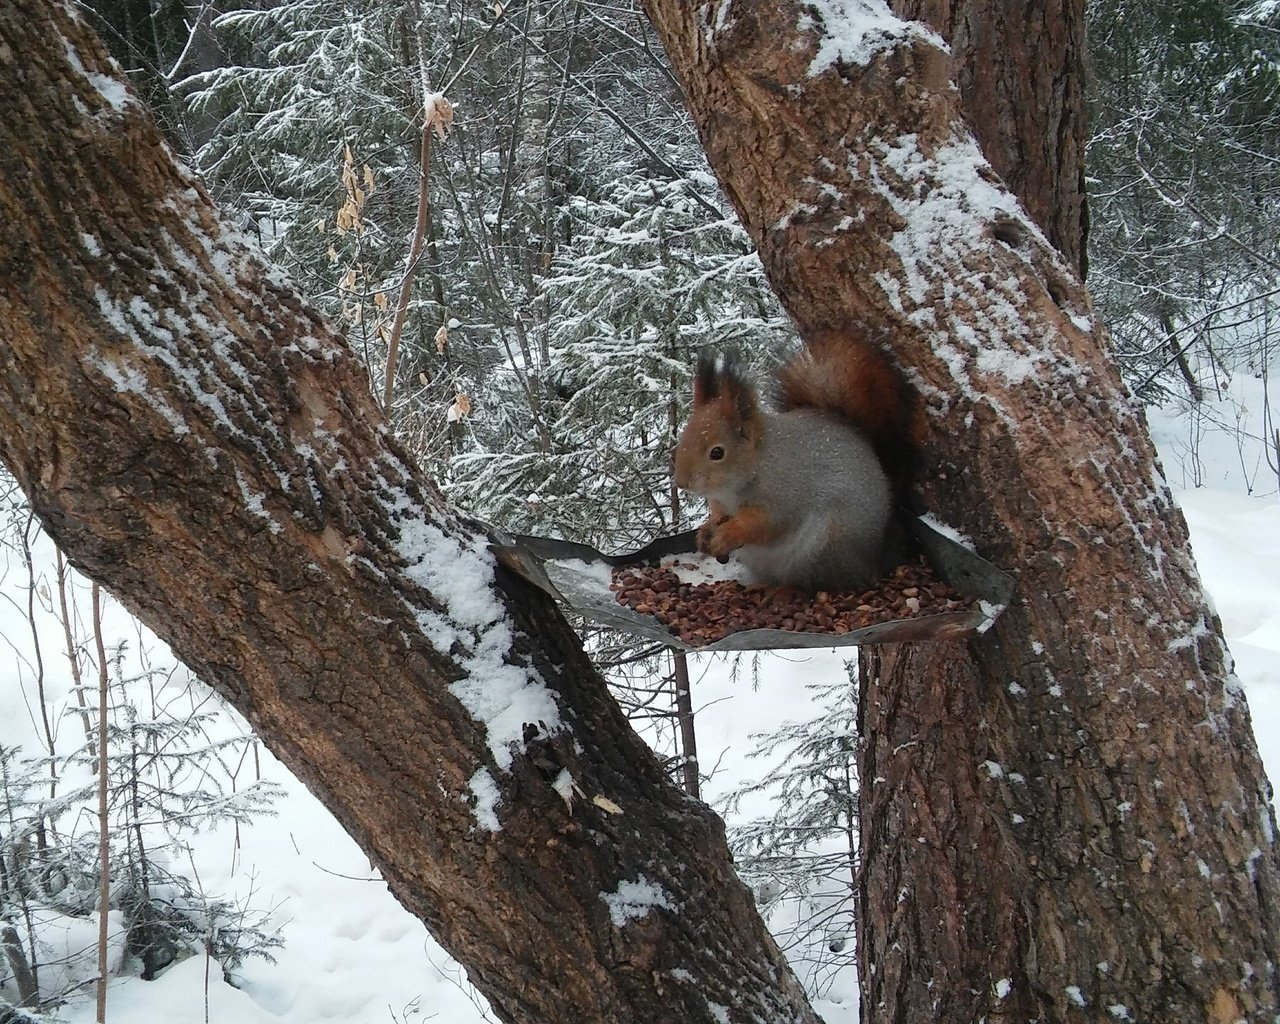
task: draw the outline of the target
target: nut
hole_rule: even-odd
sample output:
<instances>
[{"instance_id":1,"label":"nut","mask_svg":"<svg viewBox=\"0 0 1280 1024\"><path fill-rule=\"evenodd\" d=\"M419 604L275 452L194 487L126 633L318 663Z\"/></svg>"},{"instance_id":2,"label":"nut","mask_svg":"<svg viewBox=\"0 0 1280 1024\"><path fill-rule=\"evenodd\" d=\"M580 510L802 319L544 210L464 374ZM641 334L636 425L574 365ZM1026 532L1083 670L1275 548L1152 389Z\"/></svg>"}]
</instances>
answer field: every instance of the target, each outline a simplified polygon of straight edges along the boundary
<instances>
[{"instance_id":1,"label":"nut","mask_svg":"<svg viewBox=\"0 0 1280 1024\"><path fill-rule=\"evenodd\" d=\"M641 614L653 615L691 647L713 643L736 631L767 628L840 636L872 624L904 618L965 610L974 603L973 598L959 594L938 579L923 559L899 566L873 589L859 593L820 593L810 596L793 589L743 584L733 581L691 584L682 582L671 568L663 566L631 566L614 569L612 586L618 601Z\"/></svg>"}]
</instances>

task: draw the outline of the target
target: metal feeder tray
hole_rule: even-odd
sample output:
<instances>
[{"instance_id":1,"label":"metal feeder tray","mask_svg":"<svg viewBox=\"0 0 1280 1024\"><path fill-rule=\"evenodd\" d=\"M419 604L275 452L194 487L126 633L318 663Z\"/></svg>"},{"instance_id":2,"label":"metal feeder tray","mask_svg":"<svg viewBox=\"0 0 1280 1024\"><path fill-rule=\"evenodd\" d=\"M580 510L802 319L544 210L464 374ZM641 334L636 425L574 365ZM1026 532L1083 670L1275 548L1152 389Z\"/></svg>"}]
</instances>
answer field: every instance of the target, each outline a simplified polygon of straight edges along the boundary
<instances>
[{"instance_id":1,"label":"metal feeder tray","mask_svg":"<svg viewBox=\"0 0 1280 1024\"><path fill-rule=\"evenodd\" d=\"M660 538L633 552L612 555L601 553L589 545L530 535L498 535L495 550L502 562L581 616L680 650L709 651L826 648L909 641L945 641L965 638L986 630L996 620L1013 595L1014 579L939 531L922 518L912 518L907 524L938 577L959 593L977 599L970 609L879 622L841 635L760 628L736 632L707 645L689 645L652 616L643 615L622 604L599 576L584 572L567 562L600 563L611 568L657 563L667 556L687 554L697 556L696 530Z\"/></svg>"}]
</instances>

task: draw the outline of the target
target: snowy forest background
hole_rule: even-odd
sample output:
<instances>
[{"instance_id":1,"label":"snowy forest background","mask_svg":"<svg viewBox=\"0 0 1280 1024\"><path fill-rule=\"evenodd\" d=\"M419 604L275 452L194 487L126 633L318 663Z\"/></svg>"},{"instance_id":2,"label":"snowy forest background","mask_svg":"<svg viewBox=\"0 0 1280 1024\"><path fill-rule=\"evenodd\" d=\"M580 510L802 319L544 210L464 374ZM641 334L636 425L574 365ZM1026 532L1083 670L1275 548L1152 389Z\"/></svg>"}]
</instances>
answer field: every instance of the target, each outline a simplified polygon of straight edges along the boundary
<instances>
[{"instance_id":1,"label":"snowy forest background","mask_svg":"<svg viewBox=\"0 0 1280 1024\"><path fill-rule=\"evenodd\" d=\"M669 461L699 347L732 342L763 365L794 340L747 240L709 172L676 85L642 13L633 2L420 0L258 0L96 0L84 6L183 157L202 174L219 201L347 335L401 435L456 504L502 527L625 549L698 522L670 484ZM68 570L4 477L0 629L9 653L0 663L0 1021L21 1020L16 1007L65 1021L92 1020L101 864L96 790L100 693L107 699L110 1018L119 1020L468 1021L489 1019L463 974L386 892L352 841L219 700L115 605ZM1280 562L1280 424L1275 419L1280 161L1280 4L1187 0L1157 6L1112 0L1090 4L1089 281L1129 385L1144 401L1245 683L1272 778L1280 768ZM679 661L620 636L592 631L589 642L633 719L683 784L725 812L740 870L827 1020L850 1019L856 997L851 926L857 852L852 671L837 654Z\"/></svg>"}]
</instances>

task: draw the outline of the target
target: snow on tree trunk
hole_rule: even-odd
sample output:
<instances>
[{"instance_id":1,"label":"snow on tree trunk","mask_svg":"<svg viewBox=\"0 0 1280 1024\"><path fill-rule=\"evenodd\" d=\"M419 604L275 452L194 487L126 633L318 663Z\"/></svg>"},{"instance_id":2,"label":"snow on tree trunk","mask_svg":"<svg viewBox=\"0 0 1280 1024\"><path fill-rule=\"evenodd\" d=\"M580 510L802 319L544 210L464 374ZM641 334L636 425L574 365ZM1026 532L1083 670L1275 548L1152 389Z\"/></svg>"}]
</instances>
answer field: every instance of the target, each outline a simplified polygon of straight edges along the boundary
<instances>
[{"instance_id":1,"label":"snow on tree trunk","mask_svg":"<svg viewBox=\"0 0 1280 1024\"><path fill-rule=\"evenodd\" d=\"M965 124L950 57L931 28L895 18L879 0L789 5L767 0L727 0L702 6L645 0L679 76L713 166L756 242L775 288L803 331L860 324L896 352L925 404L924 498L929 507L1020 580L1014 603L992 631L966 644L896 645L865 653L861 717L862 849L859 952L864 1021L1272 1021L1280 1006L1280 923L1274 819L1245 704L1191 557L1185 524L1160 474L1140 410L1121 385L1084 288L982 157ZM994 18L995 3L966 5L968 19Z\"/></svg>"},{"instance_id":2,"label":"snow on tree trunk","mask_svg":"<svg viewBox=\"0 0 1280 1024\"><path fill-rule=\"evenodd\" d=\"M1085 26L1083 0L1071 0L1052 8L1042 0L895 0L894 9L901 18L922 20L944 37L955 59L955 79L960 91L961 111L986 159L1071 266L1083 270L1086 220L1083 160L1087 130L1084 97Z\"/></svg>"},{"instance_id":3,"label":"snow on tree trunk","mask_svg":"<svg viewBox=\"0 0 1280 1024\"><path fill-rule=\"evenodd\" d=\"M25 0L0 7L0 454L49 532L80 570L106 585L236 706L274 750L331 809L377 864L395 895L460 959L501 1018L516 1022L816 1021L732 866L718 818L673 787L628 725L553 604L495 561L483 529L449 509L390 435L358 360L218 218L200 186L172 161L153 126L71 7Z\"/></svg>"}]
</instances>

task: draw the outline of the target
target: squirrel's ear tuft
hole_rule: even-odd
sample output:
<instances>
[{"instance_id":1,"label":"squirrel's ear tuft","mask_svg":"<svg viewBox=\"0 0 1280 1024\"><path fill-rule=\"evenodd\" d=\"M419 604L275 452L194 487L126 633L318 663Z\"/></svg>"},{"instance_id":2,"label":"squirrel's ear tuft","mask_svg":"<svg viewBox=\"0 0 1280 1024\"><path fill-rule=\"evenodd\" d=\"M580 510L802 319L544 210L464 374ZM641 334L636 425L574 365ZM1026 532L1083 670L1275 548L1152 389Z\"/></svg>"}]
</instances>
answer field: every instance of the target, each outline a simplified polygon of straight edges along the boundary
<instances>
[{"instance_id":1,"label":"squirrel's ear tuft","mask_svg":"<svg viewBox=\"0 0 1280 1024\"><path fill-rule=\"evenodd\" d=\"M721 371L720 358L712 348L705 347L699 353L693 384L693 402L695 406L701 406L718 398L721 390Z\"/></svg>"},{"instance_id":2,"label":"squirrel's ear tuft","mask_svg":"<svg viewBox=\"0 0 1280 1024\"><path fill-rule=\"evenodd\" d=\"M756 392L747 375L740 355L736 349L727 349L718 363L720 396L724 409L724 415L738 424L740 432L746 429L746 423L756 416L758 409Z\"/></svg>"},{"instance_id":3,"label":"squirrel's ear tuft","mask_svg":"<svg viewBox=\"0 0 1280 1024\"><path fill-rule=\"evenodd\" d=\"M728 420L745 420L755 415L757 408L756 392L746 375L741 358L736 349L729 349L720 354L709 348L704 348L700 353L694 379L693 399L695 408L715 402L720 404L722 415Z\"/></svg>"}]
</instances>

